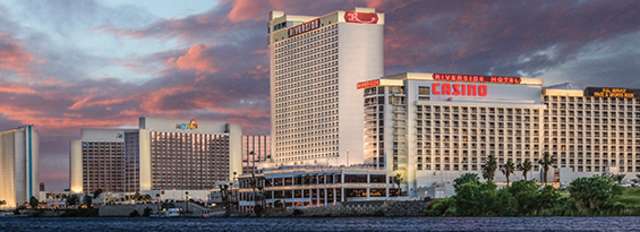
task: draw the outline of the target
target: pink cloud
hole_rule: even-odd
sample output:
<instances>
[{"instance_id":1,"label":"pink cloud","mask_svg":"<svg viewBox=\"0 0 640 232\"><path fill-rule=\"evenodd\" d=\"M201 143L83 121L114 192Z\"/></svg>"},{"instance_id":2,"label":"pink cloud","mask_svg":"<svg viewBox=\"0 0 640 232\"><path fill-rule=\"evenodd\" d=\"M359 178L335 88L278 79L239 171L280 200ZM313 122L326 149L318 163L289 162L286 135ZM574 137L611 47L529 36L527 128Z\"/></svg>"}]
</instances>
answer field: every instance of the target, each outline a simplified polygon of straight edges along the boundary
<instances>
[{"instance_id":1,"label":"pink cloud","mask_svg":"<svg viewBox=\"0 0 640 232\"><path fill-rule=\"evenodd\" d=\"M186 53L176 58L169 58L167 61L168 64L178 69L183 70L192 70L196 71L200 73L213 73L218 70L214 62L213 57L209 56L205 53L207 49L207 46L203 44L197 44L188 49Z\"/></svg>"},{"instance_id":2,"label":"pink cloud","mask_svg":"<svg viewBox=\"0 0 640 232\"><path fill-rule=\"evenodd\" d=\"M32 73L29 69L29 64L35 60L32 54L27 51L20 45L18 41L12 38L8 35L0 32L0 70L5 70L12 71L20 75L28 77Z\"/></svg>"},{"instance_id":3,"label":"pink cloud","mask_svg":"<svg viewBox=\"0 0 640 232\"><path fill-rule=\"evenodd\" d=\"M264 5L265 1L241 0L235 0L231 9L227 16L228 20L235 23L249 20L253 20L257 21L257 20L265 18L263 14L263 10L268 8L270 6Z\"/></svg>"}]
</instances>

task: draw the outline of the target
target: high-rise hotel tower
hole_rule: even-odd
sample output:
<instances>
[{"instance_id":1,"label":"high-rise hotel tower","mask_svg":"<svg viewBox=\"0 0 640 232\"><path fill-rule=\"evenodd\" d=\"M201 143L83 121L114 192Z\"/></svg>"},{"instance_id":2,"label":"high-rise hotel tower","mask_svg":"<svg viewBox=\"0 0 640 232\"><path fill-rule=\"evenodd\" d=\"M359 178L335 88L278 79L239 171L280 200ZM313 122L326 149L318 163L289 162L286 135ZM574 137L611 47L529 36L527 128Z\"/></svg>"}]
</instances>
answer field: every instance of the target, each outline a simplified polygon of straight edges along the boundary
<instances>
[{"instance_id":1,"label":"high-rise hotel tower","mask_svg":"<svg viewBox=\"0 0 640 232\"><path fill-rule=\"evenodd\" d=\"M38 196L38 135L33 126L28 125L14 129L0 131L0 201L4 201L5 204L0 205L0 208L13 208L29 202L30 198Z\"/></svg>"},{"instance_id":2,"label":"high-rise hotel tower","mask_svg":"<svg viewBox=\"0 0 640 232\"><path fill-rule=\"evenodd\" d=\"M364 112L362 93L353 89L358 82L381 77L383 73L383 36L384 14L368 8L357 8L347 11L337 11L321 16L307 16L289 15L279 11L271 11L268 26L270 58L270 73L273 155L273 161L278 165L320 164L325 165L349 165L367 162L363 155L362 116Z\"/></svg>"}]
</instances>

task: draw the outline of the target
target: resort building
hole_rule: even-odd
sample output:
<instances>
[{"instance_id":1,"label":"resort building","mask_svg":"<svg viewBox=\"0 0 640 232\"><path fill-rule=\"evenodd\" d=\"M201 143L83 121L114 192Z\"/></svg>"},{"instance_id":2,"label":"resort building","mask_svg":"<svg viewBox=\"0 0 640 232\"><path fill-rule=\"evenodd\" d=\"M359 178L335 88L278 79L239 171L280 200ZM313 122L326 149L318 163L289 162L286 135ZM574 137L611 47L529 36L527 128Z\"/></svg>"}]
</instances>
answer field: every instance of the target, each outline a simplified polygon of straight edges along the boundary
<instances>
[{"instance_id":1,"label":"resort building","mask_svg":"<svg viewBox=\"0 0 640 232\"><path fill-rule=\"evenodd\" d=\"M500 165L510 159L516 163L526 160L537 161L542 152L544 105L540 96L542 89L542 80L530 78L430 73L404 73L359 83L356 87L364 90L365 158L371 160L376 167L386 169L389 176L400 175L404 181L404 187L412 196L424 196L429 188L443 182L450 182L462 173L473 172L480 173L488 155L494 155Z\"/></svg>"},{"instance_id":2,"label":"resort building","mask_svg":"<svg viewBox=\"0 0 640 232\"><path fill-rule=\"evenodd\" d=\"M271 11L268 25L270 59L270 73L272 136L272 158L275 163L281 165L345 165L363 163L363 145L361 116L364 111L362 104L363 95L352 89L359 81L377 78L383 75L383 38L384 14L369 8L356 8L348 11L335 11L322 16L309 16L289 15L279 11Z\"/></svg>"},{"instance_id":3,"label":"resort building","mask_svg":"<svg viewBox=\"0 0 640 232\"><path fill-rule=\"evenodd\" d=\"M357 88L363 90L365 112L364 117L365 159L371 161L374 167L386 169L389 176L400 175L404 181L403 187L414 197L451 195L453 180L462 174L472 172L480 174L488 156L495 155L499 166L510 160L516 164L529 160L535 165L529 175L528 179L541 179L538 162L547 152L555 162L548 176L550 181L566 184L578 177L607 173L614 174L625 174L627 178L634 178L640 168L640 113L639 90L619 88L589 87L585 89L568 88L559 86L543 88L542 79L520 77L433 73L404 73L358 83ZM496 172L497 181L504 181L505 177L500 172ZM514 174L511 179L521 179L521 174Z\"/></svg>"},{"instance_id":4,"label":"resort building","mask_svg":"<svg viewBox=\"0 0 640 232\"><path fill-rule=\"evenodd\" d=\"M31 197L38 197L38 189L39 185L38 174L38 167L39 145L38 134L32 125L27 125L14 129L0 131L0 199L4 204L0 204L0 208L14 208L28 203Z\"/></svg>"},{"instance_id":5,"label":"resort building","mask_svg":"<svg viewBox=\"0 0 640 232\"><path fill-rule=\"evenodd\" d=\"M260 165L261 164L270 160L271 156L271 136L267 135L242 135L242 161L243 173L247 173L256 172Z\"/></svg>"},{"instance_id":6,"label":"resort building","mask_svg":"<svg viewBox=\"0 0 640 232\"><path fill-rule=\"evenodd\" d=\"M213 189L220 182L232 181L242 173L241 154L241 127L223 122L187 120L175 120L141 117L139 123L139 128L122 130L100 129L83 130L82 140L72 142L71 156L71 191L76 192L90 192L96 190L133 192L155 190L204 190Z\"/></svg>"},{"instance_id":7,"label":"resort building","mask_svg":"<svg viewBox=\"0 0 640 232\"><path fill-rule=\"evenodd\" d=\"M620 88L589 87L585 89L564 89L551 87L544 90L543 96L546 107L544 119L544 151L549 153L556 161L555 167L572 172L573 174L570 179L581 176L590 176L595 174L608 173L624 174L629 178L634 178L640 170L640 121L640 90Z\"/></svg>"},{"instance_id":8,"label":"resort building","mask_svg":"<svg viewBox=\"0 0 640 232\"><path fill-rule=\"evenodd\" d=\"M387 183L387 176L384 170L365 167L303 166L290 166L282 168L265 169L254 177L248 173L239 177L238 201L240 210L244 212L252 212L255 204L261 204L265 207L324 207L348 201L363 201L386 200L399 195L399 190L396 184ZM258 193L257 186L262 186L264 190ZM255 187L252 183L256 183Z\"/></svg>"},{"instance_id":9,"label":"resort building","mask_svg":"<svg viewBox=\"0 0 640 232\"><path fill-rule=\"evenodd\" d=\"M70 174L71 182L70 187L72 192L93 192L99 189L108 192L120 192L125 191L125 141L124 139L126 130L122 129L81 129L81 140L76 140L71 142L71 147L70 168L71 172Z\"/></svg>"}]
</instances>

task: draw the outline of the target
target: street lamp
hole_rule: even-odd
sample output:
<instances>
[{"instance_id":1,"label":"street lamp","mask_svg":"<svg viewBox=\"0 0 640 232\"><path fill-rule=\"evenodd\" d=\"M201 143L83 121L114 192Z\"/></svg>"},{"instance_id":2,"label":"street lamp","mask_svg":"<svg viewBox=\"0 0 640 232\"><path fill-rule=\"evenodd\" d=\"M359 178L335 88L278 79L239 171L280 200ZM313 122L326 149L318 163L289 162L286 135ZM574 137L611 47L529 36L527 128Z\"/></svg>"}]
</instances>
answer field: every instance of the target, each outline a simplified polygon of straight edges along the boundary
<instances>
[{"instance_id":1,"label":"street lamp","mask_svg":"<svg viewBox=\"0 0 640 232\"><path fill-rule=\"evenodd\" d=\"M188 214L189 212L189 193L187 190L185 193L185 206L186 210L185 214Z\"/></svg>"}]
</instances>

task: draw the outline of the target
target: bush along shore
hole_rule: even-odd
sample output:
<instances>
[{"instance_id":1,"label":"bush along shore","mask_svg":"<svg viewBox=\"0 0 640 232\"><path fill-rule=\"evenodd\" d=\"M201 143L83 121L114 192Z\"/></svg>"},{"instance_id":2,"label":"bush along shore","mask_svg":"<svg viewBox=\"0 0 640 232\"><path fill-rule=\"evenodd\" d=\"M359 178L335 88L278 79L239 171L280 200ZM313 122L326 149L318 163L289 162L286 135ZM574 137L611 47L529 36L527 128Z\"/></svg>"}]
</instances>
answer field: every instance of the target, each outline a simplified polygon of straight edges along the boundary
<instances>
[{"instance_id":1,"label":"bush along shore","mask_svg":"<svg viewBox=\"0 0 640 232\"><path fill-rule=\"evenodd\" d=\"M578 178L564 188L556 189L548 185L526 180L512 182L499 189L489 177L487 181L481 181L477 174L467 173L458 178L454 182L455 196L430 201L425 211L426 216L640 216L640 188L624 187L620 186L616 176L602 175Z\"/></svg>"}]
</instances>

